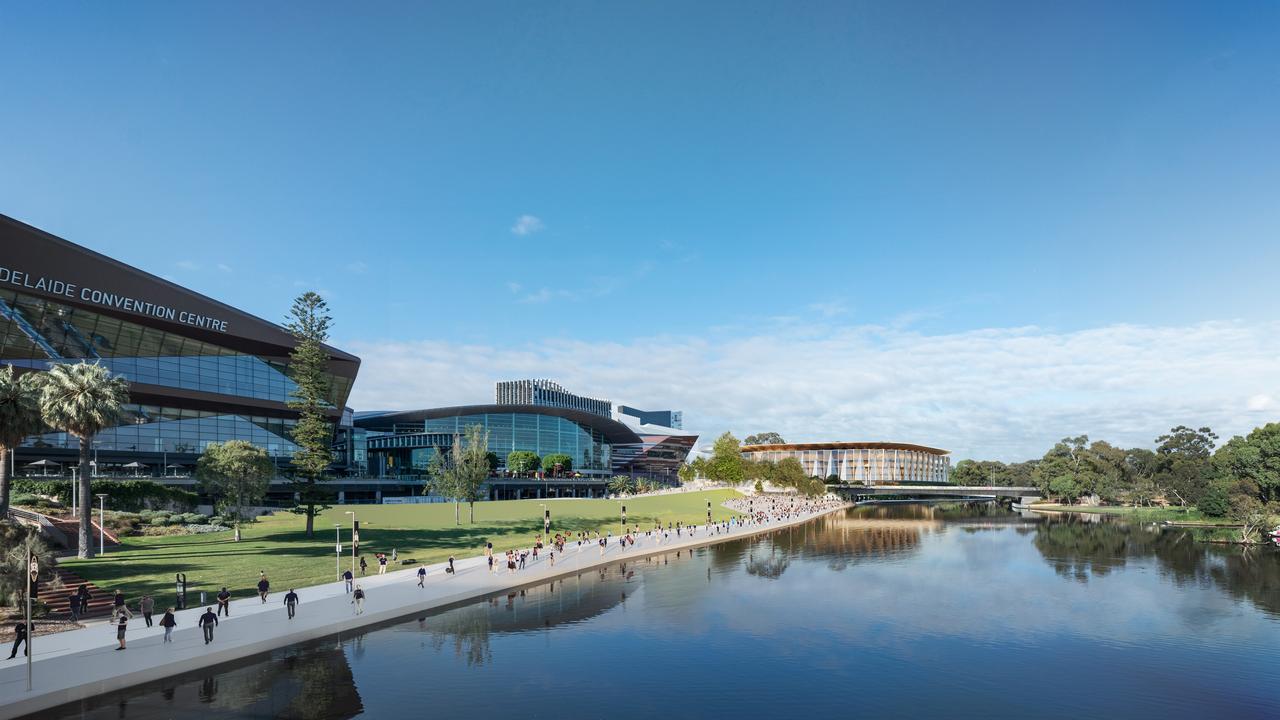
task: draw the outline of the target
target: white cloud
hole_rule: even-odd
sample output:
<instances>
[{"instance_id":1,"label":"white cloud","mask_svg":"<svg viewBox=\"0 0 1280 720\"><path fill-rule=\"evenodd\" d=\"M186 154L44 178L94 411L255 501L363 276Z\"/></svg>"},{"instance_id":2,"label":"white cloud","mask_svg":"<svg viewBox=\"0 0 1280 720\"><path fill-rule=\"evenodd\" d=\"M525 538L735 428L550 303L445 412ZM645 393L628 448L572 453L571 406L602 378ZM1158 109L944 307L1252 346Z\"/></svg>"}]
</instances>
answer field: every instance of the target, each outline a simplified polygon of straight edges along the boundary
<instances>
[{"instance_id":1,"label":"white cloud","mask_svg":"<svg viewBox=\"0 0 1280 720\"><path fill-rule=\"evenodd\" d=\"M485 402L492 394L492 382L502 377L552 377L574 391L641 406L685 410L686 426L707 438L729 428L738 435L774 429L790 440L894 440L949 448L956 456L1019 460L1041 455L1057 438L1082 433L1129 446L1151 446L1153 438L1175 425L1211 426L1225 438L1276 418L1267 393L1275 391L1280 342L1280 323L1213 322L1178 327L1112 326L1061 333L1033 327L985 329L936 336L883 326L775 326L747 336L658 337L611 343L565 341L500 348L433 341L358 343L349 348L365 360L351 402L358 409L399 409ZM530 297L552 297L546 289Z\"/></svg>"},{"instance_id":2,"label":"white cloud","mask_svg":"<svg viewBox=\"0 0 1280 720\"><path fill-rule=\"evenodd\" d=\"M821 315L829 318L844 314L848 312L848 308L844 302L837 300L830 300L832 301L816 302L808 305L808 309Z\"/></svg>"},{"instance_id":3,"label":"white cloud","mask_svg":"<svg viewBox=\"0 0 1280 720\"><path fill-rule=\"evenodd\" d=\"M345 265L345 270L354 274L365 274L368 269L367 263L360 261L356 261Z\"/></svg>"},{"instance_id":4,"label":"white cloud","mask_svg":"<svg viewBox=\"0 0 1280 720\"><path fill-rule=\"evenodd\" d=\"M232 272L232 268L228 265L224 263L218 263L216 266L217 269L222 272L228 273Z\"/></svg>"},{"instance_id":5,"label":"white cloud","mask_svg":"<svg viewBox=\"0 0 1280 720\"><path fill-rule=\"evenodd\" d=\"M520 283L512 282L508 282L507 287L511 293L518 293L522 289L522 285Z\"/></svg>"},{"instance_id":6,"label":"white cloud","mask_svg":"<svg viewBox=\"0 0 1280 720\"><path fill-rule=\"evenodd\" d=\"M529 235L541 231L545 226L541 219L535 216L526 214L518 217L515 223L511 228L511 232L516 235L523 236Z\"/></svg>"},{"instance_id":7,"label":"white cloud","mask_svg":"<svg viewBox=\"0 0 1280 720\"><path fill-rule=\"evenodd\" d=\"M191 260L181 260L176 263L177 267L184 270L194 271L200 268L199 264Z\"/></svg>"}]
</instances>

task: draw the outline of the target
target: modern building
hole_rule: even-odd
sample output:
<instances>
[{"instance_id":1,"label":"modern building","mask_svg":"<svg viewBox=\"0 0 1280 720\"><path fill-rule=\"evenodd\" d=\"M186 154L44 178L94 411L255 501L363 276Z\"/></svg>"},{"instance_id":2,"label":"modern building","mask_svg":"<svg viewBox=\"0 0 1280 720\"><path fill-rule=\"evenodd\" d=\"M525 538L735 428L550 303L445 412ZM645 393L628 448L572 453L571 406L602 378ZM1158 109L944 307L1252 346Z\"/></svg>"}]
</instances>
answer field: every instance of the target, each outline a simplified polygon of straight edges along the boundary
<instances>
[{"instance_id":1,"label":"modern building","mask_svg":"<svg viewBox=\"0 0 1280 720\"><path fill-rule=\"evenodd\" d=\"M86 361L100 363L129 381L130 401L119 424L100 433L92 443L96 475L150 476L187 484L198 455L212 442L247 440L267 450L284 470L295 448L290 436L298 414L286 405L295 386L288 376L289 354L296 344L292 335L280 326L0 214L0 365L14 365L20 372L47 369L51 364ZM49 432L30 437L17 451L13 464L20 473L29 463L47 461L42 467L66 468L77 462L78 439L63 432ZM360 358L328 346L330 391L328 400L335 427L351 420L344 407L360 366ZM275 500L288 499L286 487L274 486Z\"/></svg>"},{"instance_id":2,"label":"modern building","mask_svg":"<svg viewBox=\"0 0 1280 720\"><path fill-rule=\"evenodd\" d=\"M831 443L779 444L744 446L742 452L744 457L753 460L768 460L776 462L785 458L795 458L801 463L807 475L827 478L834 475L843 483L860 483L864 485L882 485L912 482L945 484L949 479L950 463L948 451L914 444L886 442L833 442Z\"/></svg>"},{"instance_id":3,"label":"modern building","mask_svg":"<svg viewBox=\"0 0 1280 720\"><path fill-rule=\"evenodd\" d=\"M625 422L628 416L643 424L662 426L675 429L682 429L682 412L672 410L646 411L619 404L616 408L615 418Z\"/></svg>"},{"instance_id":4,"label":"modern building","mask_svg":"<svg viewBox=\"0 0 1280 720\"><path fill-rule=\"evenodd\" d=\"M608 418L612 417L612 404L610 400L585 397L572 393L553 381L545 379L532 379L497 382L495 389L495 403L502 405L528 405L584 411Z\"/></svg>"},{"instance_id":5,"label":"modern building","mask_svg":"<svg viewBox=\"0 0 1280 720\"><path fill-rule=\"evenodd\" d=\"M468 427L478 424L488 432L488 448L497 458L497 468L489 483L490 498L596 496L603 494L609 476L624 474L675 483L677 471L695 442L697 436L641 432L619 421L584 410L521 404L493 404L400 411L356 413L351 439L353 456L365 464L367 476L407 487L422 486L433 454L450 450L456 438L464 436ZM543 458L551 454L569 455L568 467L543 469L533 476L519 476L506 470L507 454L517 450L530 451Z\"/></svg>"}]
</instances>

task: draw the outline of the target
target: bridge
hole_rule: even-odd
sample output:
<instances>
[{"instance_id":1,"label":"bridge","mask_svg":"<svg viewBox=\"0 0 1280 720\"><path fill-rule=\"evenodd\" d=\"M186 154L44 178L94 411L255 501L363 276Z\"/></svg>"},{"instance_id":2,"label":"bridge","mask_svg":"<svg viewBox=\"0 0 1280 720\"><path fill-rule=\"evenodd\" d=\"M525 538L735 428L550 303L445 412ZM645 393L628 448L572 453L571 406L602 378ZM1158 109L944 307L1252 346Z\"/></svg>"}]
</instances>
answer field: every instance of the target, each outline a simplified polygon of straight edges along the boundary
<instances>
[{"instance_id":1,"label":"bridge","mask_svg":"<svg viewBox=\"0 0 1280 720\"><path fill-rule=\"evenodd\" d=\"M981 498L1012 498L1018 500L1040 499L1041 493L1037 487L970 486L950 485L870 485L836 484L829 487L851 494L856 499L886 496L923 496Z\"/></svg>"}]
</instances>

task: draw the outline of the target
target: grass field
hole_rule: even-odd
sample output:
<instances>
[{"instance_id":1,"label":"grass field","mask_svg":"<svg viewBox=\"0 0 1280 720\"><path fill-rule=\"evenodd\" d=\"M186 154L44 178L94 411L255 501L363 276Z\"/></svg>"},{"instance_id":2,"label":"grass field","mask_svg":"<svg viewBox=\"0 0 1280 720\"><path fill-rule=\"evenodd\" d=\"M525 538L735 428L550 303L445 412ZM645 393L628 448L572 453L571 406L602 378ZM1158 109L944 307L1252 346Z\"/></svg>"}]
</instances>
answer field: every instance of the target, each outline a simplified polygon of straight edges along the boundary
<instances>
[{"instance_id":1,"label":"grass field","mask_svg":"<svg viewBox=\"0 0 1280 720\"><path fill-rule=\"evenodd\" d=\"M553 499L482 502L475 504L475 524L469 523L467 505L461 507L461 525L455 525L453 504L336 506L317 518L315 538L307 539L303 517L283 512L242 526L242 542L233 542L231 533L122 538L122 546L94 560L66 559L60 564L108 591L122 589L131 603L148 592L163 606L173 602L175 572L186 572L189 591L216 591L226 585L236 598L254 595L259 571L265 571L275 591L335 581L335 523L341 523L345 568L350 566L351 524L345 511L354 510L361 525L361 552L374 566L373 553L397 551L399 560L415 559L427 563L479 554L487 541L500 551L529 545L542 530L542 501L552 510L552 532L619 531L619 501L599 499ZM734 514L719 504L738 494L730 489L626 499L628 523L650 526L655 522L705 522L708 500L716 519Z\"/></svg>"}]
</instances>

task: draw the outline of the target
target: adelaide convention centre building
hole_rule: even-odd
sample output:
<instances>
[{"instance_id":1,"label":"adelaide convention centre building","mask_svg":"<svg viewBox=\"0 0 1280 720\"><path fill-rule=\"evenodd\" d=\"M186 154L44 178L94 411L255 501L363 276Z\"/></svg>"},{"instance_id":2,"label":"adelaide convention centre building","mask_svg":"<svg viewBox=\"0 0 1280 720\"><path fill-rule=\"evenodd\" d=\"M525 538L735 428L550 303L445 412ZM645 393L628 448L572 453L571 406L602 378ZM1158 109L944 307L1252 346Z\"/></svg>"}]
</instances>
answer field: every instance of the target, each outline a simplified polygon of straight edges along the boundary
<instances>
[{"instance_id":1,"label":"adelaide convention centre building","mask_svg":"<svg viewBox=\"0 0 1280 720\"><path fill-rule=\"evenodd\" d=\"M268 502L288 503L290 492L284 479L295 448L290 437L298 414L287 406L294 387L288 372L294 337L280 326L0 214L0 363L30 373L55 363L98 362L129 381L130 401L118 425L100 432L93 441L93 473L108 478L148 477L168 483L194 486L193 467L208 443L241 439L266 449L283 473L269 493ZM360 366L359 357L329 346L330 415L335 427L332 489L339 503L421 495L430 454L447 448L469 424L483 424L499 464L490 483L491 497L599 495L612 474L630 474L672 481L698 436L635 417L640 410L610 418L608 402L580 398L545 380L501 383L497 404L392 412L355 413L346 405ZM10 457L15 475L67 477L78 456L78 439L63 432L49 431L29 437ZM530 478L505 472L506 455L513 450L567 454L571 466ZM659 411L651 417L680 418L677 411Z\"/></svg>"}]
</instances>

